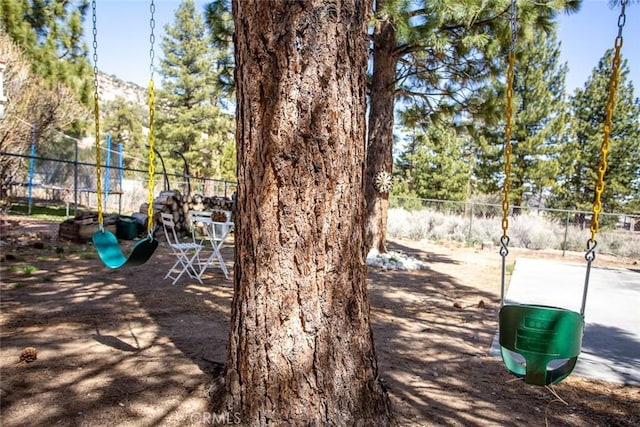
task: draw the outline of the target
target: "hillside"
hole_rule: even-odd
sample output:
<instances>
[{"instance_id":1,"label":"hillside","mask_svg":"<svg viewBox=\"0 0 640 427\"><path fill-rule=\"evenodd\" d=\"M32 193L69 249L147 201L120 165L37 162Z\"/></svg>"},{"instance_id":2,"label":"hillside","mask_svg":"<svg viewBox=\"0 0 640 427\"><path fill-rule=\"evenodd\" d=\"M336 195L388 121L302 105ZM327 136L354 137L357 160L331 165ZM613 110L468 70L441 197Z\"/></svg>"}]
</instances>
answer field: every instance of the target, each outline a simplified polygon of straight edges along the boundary
<instances>
[{"instance_id":1,"label":"hillside","mask_svg":"<svg viewBox=\"0 0 640 427\"><path fill-rule=\"evenodd\" d=\"M112 101L119 97L120 97L129 103L136 104L143 106L147 106L147 89L140 86L134 83L124 81L118 78L117 76L99 72L98 76L99 94L101 102Z\"/></svg>"}]
</instances>

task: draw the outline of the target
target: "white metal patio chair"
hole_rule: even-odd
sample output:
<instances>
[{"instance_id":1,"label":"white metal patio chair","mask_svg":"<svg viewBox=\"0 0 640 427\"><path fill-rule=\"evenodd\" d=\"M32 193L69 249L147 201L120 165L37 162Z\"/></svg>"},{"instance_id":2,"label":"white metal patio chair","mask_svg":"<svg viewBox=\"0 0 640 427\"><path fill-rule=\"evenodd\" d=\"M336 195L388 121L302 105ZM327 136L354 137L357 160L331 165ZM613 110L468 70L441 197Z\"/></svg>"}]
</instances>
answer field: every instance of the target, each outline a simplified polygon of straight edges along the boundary
<instances>
[{"instance_id":1,"label":"white metal patio chair","mask_svg":"<svg viewBox=\"0 0 640 427\"><path fill-rule=\"evenodd\" d=\"M211 211L190 211L189 215L192 226L193 236L196 243L204 246L207 239L210 243L211 247L211 253L201 266L199 274L200 279L207 268L213 265L214 260L217 260L220 268L228 279L229 273L222 255L221 249L230 232L234 229L234 225L231 219L231 211L221 210L216 209Z\"/></svg>"},{"instance_id":2,"label":"white metal patio chair","mask_svg":"<svg viewBox=\"0 0 640 427\"><path fill-rule=\"evenodd\" d=\"M201 283L200 274L193 263L200 263L199 255L204 246L194 242L180 242L175 229L175 223L172 214L162 213L161 219L167 243L176 257L176 261L164 277L165 279L169 278L173 280L172 284L175 284L185 272L192 278Z\"/></svg>"}]
</instances>

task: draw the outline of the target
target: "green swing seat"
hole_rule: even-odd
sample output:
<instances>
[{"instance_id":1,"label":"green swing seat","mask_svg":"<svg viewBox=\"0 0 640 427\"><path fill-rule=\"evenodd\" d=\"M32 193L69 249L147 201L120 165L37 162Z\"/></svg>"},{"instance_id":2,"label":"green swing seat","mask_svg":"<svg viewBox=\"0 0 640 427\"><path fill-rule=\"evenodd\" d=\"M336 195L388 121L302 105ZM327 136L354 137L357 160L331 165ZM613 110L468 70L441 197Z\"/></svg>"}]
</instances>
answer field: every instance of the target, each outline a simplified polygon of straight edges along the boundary
<instances>
[{"instance_id":1,"label":"green swing seat","mask_svg":"<svg viewBox=\"0 0 640 427\"><path fill-rule=\"evenodd\" d=\"M581 350L584 325L584 318L579 313L564 309L547 306L546 305L506 305L501 308L499 316L499 340L501 347L501 354L505 365L513 374L524 379L526 383L541 386L557 383L569 375L574 368ZM559 363L559 366L551 367Z\"/></svg>"},{"instance_id":2,"label":"green swing seat","mask_svg":"<svg viewBox=\"0 0 640 427\"><path fill-rule=\"evenodd\" d=\"M148 237L137 242L128 257L125 256L120 247L116 236L110 232L105 230L94 233L92 240L100 258L105 265L110 268L115 269L128 266L138 266L147 262L158 246L158 240L154 238Z\"/></svg>"}]
</instances>

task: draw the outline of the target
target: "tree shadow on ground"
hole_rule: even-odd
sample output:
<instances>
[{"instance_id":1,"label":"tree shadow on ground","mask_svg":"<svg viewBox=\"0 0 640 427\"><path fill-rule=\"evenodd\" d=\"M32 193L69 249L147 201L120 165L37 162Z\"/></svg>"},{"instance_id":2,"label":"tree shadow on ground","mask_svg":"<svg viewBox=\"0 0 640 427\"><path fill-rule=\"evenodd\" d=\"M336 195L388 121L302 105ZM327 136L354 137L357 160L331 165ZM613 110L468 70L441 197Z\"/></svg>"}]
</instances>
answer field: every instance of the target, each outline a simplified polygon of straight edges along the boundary
<instances>
[{"instance_id":1,"label":"tree shadow on ground","mask_svg":"<svg viewBox=\"0 0 640 427\"><path fill-rule=\"evenodd\" d=\"M74 245L69 245L62 260L54 252L26 247L16 252L16 259L2 264L1 336L2 396L1 407L4 425L32 424L39 425L201 425L207 407L205 388L222 371L228 338L232 285L217 268L205 274L204 285L184 278L175 285L163 278L174 259L164 245L145 266L110 271L102 266L89 246L71 255ZM430 264L431 269L416 271L384 271L370 267L368 275L372 324L381 377L388 389L399 425L545 425L639 425L638 394L628 393L629 400L621 401L615 386L571 379L555 387L555 391L569 404L561 404L549 390L528 386L510 376L499 360L486 354L497 326L498 295L438 271L437 265L450 266L462 263L442 252L427 252L395 244L392 249L402 250ZM28 346L38 348L38 360L32 364L17 363L21 349ZM28 276L21 268L32 263L39 270ZM224 259L232 260L233 247L227 247Z\"/></svg>"},{"instance_id":2,"label":"tree shadow on ground","mask_svg":"<svg viewBox=\"0 0 640 427\"><path fill-rule=\"evenodd\" d=\"M219 285L224 280L223 274L207 273L210 282L204 285L187 281L174 285L163 277L174 259L166 248L160 248L148 263L140 267L110 271L102 265L91 248L66 245L65 255L58 257L52 248L37 250L27 245L14 249L9 259L2 262L2 348L2 403L3 425L17 425L24 422L39 425L116 425L124 423L135 425L193 425L189 417L193 412L206 410L205 386L212 376L217 375L225 356L230 298L229 282ZM26 347L36 347L39 358L31 364L18 363L21 350ZM191 414L183 409L185 405L194 407Z\"/></svg>"},{"instance_id":3,"label":"tree shadow on ground","mask_svg":"<svg viewBox=\"0 0 640 427\"><path fill-rule=\"evenodd\" d=\"M640 343L636 337L625 330L615 327L607 326L595 323L586 323L582 344L582 352L610 362L606 365L612 375L616 377L620 383L635 383L636 385L640 383ZM587 360L584 356L582 361Z\"/></svg>"},{"instance_id":4,"label":"tree shadow on ground","mask_svg":"<svg viewBox=\"0 0 640 427\"><path fill-rule=\"evenodd\" d=\"M381 376L387 385L400 425L593 425L593 420L598 420L595 425L633 425L640 420L640 412L637 408L639 395L629 391L630 400L621 402L616 409L600 404L604 398L597 388L586 386L589 382L573 378L548 389L528 385L512 376L497 358L487 355L497 328L497 319L500 303L498 293L483 290L475 283L464 283L455 277L439 272L438 264L460 263L440 253L426 253L395 243L390 249L402 251L427 263L430 269L417 271L387 271L371 268L368 275L372 310L372 323ZM469 271L468 280L474 280L475 271Z\"/></svg>"}]
</instances>

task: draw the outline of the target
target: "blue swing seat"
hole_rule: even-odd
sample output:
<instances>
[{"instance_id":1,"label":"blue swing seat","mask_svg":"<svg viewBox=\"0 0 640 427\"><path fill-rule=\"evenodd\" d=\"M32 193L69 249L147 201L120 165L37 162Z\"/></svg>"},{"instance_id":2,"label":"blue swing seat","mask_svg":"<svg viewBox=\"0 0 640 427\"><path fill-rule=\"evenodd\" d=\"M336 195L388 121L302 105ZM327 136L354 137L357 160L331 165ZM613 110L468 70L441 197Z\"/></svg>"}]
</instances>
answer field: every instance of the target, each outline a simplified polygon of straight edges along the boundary
<instances>
[{"instance_id":1,"label":"blue swing seat","mask_svg":"<svg viewBox=\"0 0 640 427\"><path fill-rule=\"evenodd\" d=\"M499 339L501 347L501 353L505 366L515 375L523 379L529 384L543 386L559 382L571 373L576 364L581 348L584 326L584 317L578 313L569 310L547 306L522 304L524 305L504 305L500 311L499 318Z\"/></svg>"},{"instance_id":2,"label":"blue swing seat","mask_svg":"<svg viewBox=\"0 0 640 427\"><path fill-rule=\"evenodd\" d=\"M154 238L148 237L137 242L128 257L125 256L120 247L116 236L110 232L105 230L94 233L92 239L99 256L103 263L108 267L114 269L130 266L138 266L147 262L158 246L158 240Z\"/></svg>"}]
</instances>

